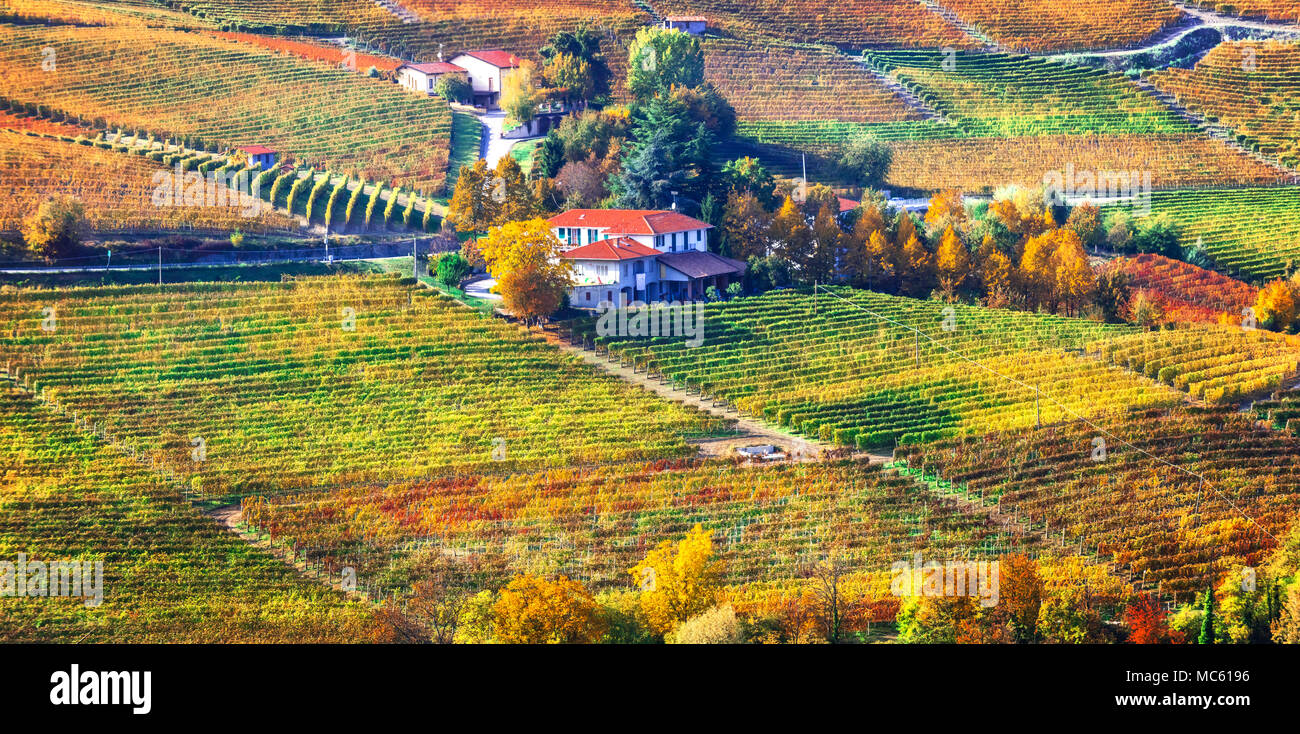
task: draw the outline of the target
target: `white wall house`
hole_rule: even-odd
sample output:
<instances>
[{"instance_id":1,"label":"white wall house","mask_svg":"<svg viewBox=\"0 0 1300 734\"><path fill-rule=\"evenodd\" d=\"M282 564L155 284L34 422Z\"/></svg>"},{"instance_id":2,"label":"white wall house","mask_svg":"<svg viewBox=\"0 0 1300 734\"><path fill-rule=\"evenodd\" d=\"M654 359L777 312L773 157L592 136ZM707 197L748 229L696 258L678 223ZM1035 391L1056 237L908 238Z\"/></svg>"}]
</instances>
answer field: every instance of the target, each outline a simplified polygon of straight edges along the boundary
<instances>
[{"instance_id":1,"label":"white wall house","mask_svg":"<svg viewBox=\"0 0 1300 734\"><path fill-rule=\"evenodd\" d=\"M453 57L450 63L466 70L474 93L474 104L490 109L497 109L502 88L509 76L520 66L521 60L508 52L501 50L481 50L466 52Z\"/></svg>"},{"instance_id":2,"label":"white wall house","mask_svg":"<svg viewBox=\"0 0 1300 734\"><path fill-rule=\"evenodd\" d=\"M420 92L430 95L434 95L437 82L443 76L449 74L467 77L467 71L461 67L447 62L431 62L416 64L403 64L397 68L397 80L400 85L412 91Z\"/></svg>"},{"instance_id":3,"label":"white wall house","mask_svg":"<svg viewBox=\"0 0 1300 734\"><path fill-rule=\"evenodd\" d=\"M603 210L580 209L567 211L549 219L552 231L564 246L563 256L573 262L578 284L570 294L570 304L579 308L595 308L602 302L618 303L621 296L626 302L689 301L701 299L710 285L724 288L745 273L745 263L707 252L707 231L712 226L674 211L650 210Z\"/></svg>"},{"instance_id":4,"label":"white wall house","mask_svg":"<svg viewBox=\"0 0 1300 734\"><path fill-rule=\"evenodd\" d=\"M693 35L700 35L705 32L707 25L707 18L702 16L674 15L664 16L662 23L662 27L668 29L675 29Z\"/></svg>"},{"instance_id":5,"label":"white wall house","mask_svg":"<svg viewBox=\"0 0 1300 734\"><path fill-rule=\"evenodd\" d=\"M673 210L623 210L576 209L567 211L548 220L555 235L567 249L605 239L625 237L661 252L707 251L707 231L713 226Z\"/></svg>"}]
</instances>

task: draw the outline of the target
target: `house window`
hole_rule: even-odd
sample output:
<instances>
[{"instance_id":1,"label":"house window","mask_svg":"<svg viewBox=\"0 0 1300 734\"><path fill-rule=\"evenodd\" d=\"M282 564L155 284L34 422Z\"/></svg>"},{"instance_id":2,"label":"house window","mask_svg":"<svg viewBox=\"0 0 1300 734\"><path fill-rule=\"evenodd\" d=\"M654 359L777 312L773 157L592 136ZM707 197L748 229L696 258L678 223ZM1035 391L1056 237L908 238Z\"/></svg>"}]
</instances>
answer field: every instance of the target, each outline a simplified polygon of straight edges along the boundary
<instances>
[{"instance_id":1,"label":"house window","mask_svg":"<svg viewBox=\"0 0 1300 734\"><path fill-rule=\"evenodd\" d=\"M695 240L698 244L702 238L703 230L695 230Z\"/></svg>"},{"instance_id":2,"label":"house window","mask_svg":"<svg viewBox=\"0 0 1300 734\"><path fill-rule=\"evenodd\" d=\"M658 249L663 249L664 245L664 235L656 235L654 239L654 246Z\"/></svg>"},{"instance_id":3,"label":"house window","mask_svg":"<svg viewBox=\"0 0 1300 734\"><path fill-rule=\"evenodd\" d=\"M588 243L593 243L597 241L598 234L596 229L588 229L587 232L588 239Z\"/></svg>"},{"instance_id":4,"label":"house window","mask_svg":"<svg viewBox=\"0 0 1300 734\"><path fill-rule=\"evenodd\" d=\"M585 295L586 295L586 301L590 302L592 299L592 295L591 291L587 291Z\"/></svg>"},{"instance_id":5,"label":"house window","mask_svg":"<svg viewBox=\"0 0 1300 734\"><path fill-rule=\"evenodd\" d=\"M568 234L567 238L570 244L576 245L581 244L580 235L580 229L571 228L567 230Z\"/></svg>"}]
</instances>

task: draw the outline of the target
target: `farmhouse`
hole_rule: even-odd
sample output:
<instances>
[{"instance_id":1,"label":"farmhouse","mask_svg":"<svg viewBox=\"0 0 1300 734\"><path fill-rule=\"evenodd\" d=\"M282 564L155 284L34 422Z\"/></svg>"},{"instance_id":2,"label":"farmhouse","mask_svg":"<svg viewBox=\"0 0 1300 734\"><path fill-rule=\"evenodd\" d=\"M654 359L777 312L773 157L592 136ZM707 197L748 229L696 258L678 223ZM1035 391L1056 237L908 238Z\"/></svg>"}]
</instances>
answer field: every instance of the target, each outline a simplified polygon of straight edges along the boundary
<instances>
[{"instance_id":1,"label":"farmhouse","mask_svg":"<svg viewBox=\"0 0 1300 734\"><path fill-rule=\"evenodd\" d=\"M676 29L692 35L700 35L705 32L707 25L707 18L702 16L674 15L664 16L662 23L662 27L668 29Z\"/></svg>"},{"instance_id":2,"label":"farmhouse","mask_svg":"<svg viewBox=\"0 0 1300 734\"><path fill-rule=\"evenodd\" d=\"M274 166L279 156L278 152L265 146L257 145L240 146L236 149L246 156L250 164L260 166L262 170L268 170Z\"/></svg>"},{"instance_id":3,"label":"farmhouse","mask_svg":"<svg viewBox=\"0 0 1300 734\"><path fill-rule=\"evenodd\" d=\"M444 75L450 74L466 77L468 73L466 69L453 64L439 61L438 62L402 64L396 71L398 83L408 89L434 96L437 82Z\"/></svg>"},{"instance_id":4,"label":"farmhouse","mask_svg":"<svg viewBox=\"0 0 1300 734\"><path fill-rule=\"evenodd\" d=\"M671 210L602 210L578 209L565 212L550 219L552 230L565 246L563 257L573 262L577 285L570 294L570 303L577 308L594 308L603 301L617 303L621 297L626 301L691 301L703 298L708 287L713 286L723 289L743 275L746 264L707 251L707 232L711 225Z\"/></svg>"},{"instance_id":5,"label":"farmhouse","mask_svg":"<svg viewBox=\"0 0 1300 734\"><path fill-rule=\"evenodd\" d=\"M474 94L474 104L489 109L497 109L501 91L506 80L520 66L521 60L508 52L499 50L482 50L465 52L452 58L450 63L466 71Z\"/></svg>"}]
</instances>

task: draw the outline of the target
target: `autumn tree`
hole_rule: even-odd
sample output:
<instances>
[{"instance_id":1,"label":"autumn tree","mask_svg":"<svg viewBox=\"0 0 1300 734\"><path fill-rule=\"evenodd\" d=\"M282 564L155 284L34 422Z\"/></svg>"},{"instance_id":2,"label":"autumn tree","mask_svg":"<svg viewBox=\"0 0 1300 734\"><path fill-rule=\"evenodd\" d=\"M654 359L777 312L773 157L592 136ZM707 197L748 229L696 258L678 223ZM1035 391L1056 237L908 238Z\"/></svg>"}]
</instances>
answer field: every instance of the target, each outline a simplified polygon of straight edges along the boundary
<instances>
[{"instance_id":1,"label":"autumn tree","mask_svg":"<svg viewBox=\"0 0 1300 734\"><path fill-rule=\"evenodd\" d=\"M531 218L536 213L532 193L528 183L517 160L507 154L499 160L495 168L492 184L492 196L496 206L496 217L493 224L498 225Z\"/></svg>"},{"instance_id":2,"label":"autumn tree","mask_svg":"<svg viewBox=\"0 0 1300 734\"><path fill-rule=\"evenodd\" d=\"M747 261L751 256L766 257L770 249L770 231L772 220L770 213L765 209L757 195L751 192L733 192L728 197L723 213L722 234L723 245L728 256Z\"/></svg>"},{"instance_id":3,"label":"autumn tree","mask_svg":"<svg viewBox=\"0 0 1300 734\"><path fill-rule=\"evenodd\" d=\"M661 635L666 635L687 619L703 612L716 604L721 592L723 563L714 558L711 534L698 524L688 532L687 536L674 545L671 541L663 541L630 571L633 581L641 590L641 602L643 611L652 628Z\"/></svg>"},{"instance_id":4,"label":"autumn tree","mask_svg":"<svg viewBox=\"0 0 1300 734\"><path fill-rule=\"evenodd\" d=\"M935 194L930 201L924 219L927 230L934 237L951 229L961 232L965 229L968 219L961 191L956 189L946 189Z\"/></svg>"},{"instance_id":5,"label":"autumn tree","mask_svg":"<svg viewBox=\"0 0 1300 734\"><path fill-rule=\"evenodd\" d=\"M590 62L576 55L565 53L558 53L545 60L541 75L546 83L552 87L562 91L564 101L571 103L590 100L596 95L596 81L593 76Z\"/></svg>"},{"instance_id":6,"label":"autumn tree","mask_svg":"<svg viewBox=\"0 0 1300 734\"><path fill-rule=\"evenodd\" d=\"M812 227L812 245L810 256L805 264L804 278L824 283L830 279L835 270L840 257L844 235L836 220L836 216L829 204L823 204L818 212Z\"/></svg>"},{"instance_id":7,"label":"autumn tree","mask_svg":"<svg viewBox=\"0 0 1300 734\"><path fill-rule=\"evenodd\" d=\"M502 82L501 87L499 106L506 113L506 124L522 125L531 121L536 113L536 108L542 99L542 95L535 82L535 64L524 59Z\"/></svg>"},{"instance_id":8,"label":"autumn tree","mask_svg":"<svg viewBox=\"0 0 1300 734\"><path fill-rule=\"evenodd\" d=\"M1072 229L1056 229L1056 245L1054 253L1055 283L1055 299L1065 306L1066 315L1077 315L1086 303L1091 302L1096 292L1097 284L1097 277L1089 262L1079 237Z\"/></svg>"},{"instance_id":9,"label":"autumn tree","mask_svg":"<svg viewBox=\"0 0 1300 734\"><path fill-rule=\"evenodd\" d=\"M1033 642L1038 636L1038 620L1044 594L1044 585L1039 573L1037 562L1022 553L1001 557L999 564L999 598L1006 608L1014 637L1017 642Z\"/></svg>"},{"instance_id":10,"label":"autumn tree","mask_svg":"<svg viewBox=\"0 0 1300 734\"><path fill-rule=\"evenodd\" d=\"M499 220L499 208L497 198L495 177L488 168L486 160L480 159L471 166L461 166L446 218L458 231L479 233L485 231ZM465 256L474 264L483 264L476 248Z\"/></svg>"},{"instance_id":11,"label":"autumn tree","mask_svg":"<svg viewBox=\"0 0 1300 734\"><path fill-rule=\"evenodd\" d=\"M1296 320L1298 304L1300 306L1300 287L1288 280L1275 280L1265 285L1259 292L1254 306L1255 316L1260 326L1277 331L1288 331Z\"/></svg>"},{"instance_id":12,"label":"autumn tree","mask_svg":"<svg viewBox=\"0 0 1300 734\"><path fill-rule=\"evenodd\" d=\"M915 297L922 297L928 295L933 285L935 276L935 260L914 231L902 247L899 279L903 294Z\"/></svg>"},{"instance_id":13,"label":"autumn tree","mask_svg":"<svg viewBox=\"0 0 1300 734\"><path fill-rule=\"evenodd\" d=\"M862 599L851 594L846 587L849 566L841 555L834 553L814 565L805 573L810 582L813 605L813 616L824 639L829 643L838 643L863 611Z\"/></svg>"},{"instance_id":14,"label":"autumn tree","mask_svg":"<svg viewBox=\"0 0 1300 734\"><path fill-rule=\"evenodd\" d=\"M546 220L534 219L507 223L491 229L479 246L470 241L464 243L467 259L480 258L497 282L493 290L501 294L507 309L527 323L548 316L558 308L564 296L573 286L573 269L570 261L560 256L562 245L552 232Z\"/></svg>"},{"instance_id":15,"label":"autumn tree","mask_svg":"<svg viewBox=\"0 0 1300 734\"><path fill-rule=\"evenodd\" d=\"M968 251L951 224L944 230L936 256L936 265L941 289L951 296L963 288L970 274L970 260Z\"/></svg>"},{"instance_id":16,"label":"autumn tree","mask_svg":"<svg viewBox=\"0 0 1300 734\"><path fill-rule=\"evenodd\" d=\"M802 268L809 259L812 242L812 232L808 226L803 213L790 196L787 196L782 205L773 218L768 235L773 247L774 254L798 268Z\"/></svg>"},{"instance_id":17,"label":"autumn tree","mask_svg":"<svg viewBox=\"0 0 1300 734\"><path fill-rule=\"evenodd\" d=\"M34 212L25 219L22 226L24 240L33 253L51 262L57 259L71 255L79 244L86 228L84 205L74 197L58 195L42 201Z\"/></svg>"},{"instance_id":18,"label":"autumn tree","mask_svg":"<svg viewBox=\"0 0 1300 734\"><path fill-rule=\"evenodd\" d=\"M1126 607L1123 619L1130 629L1129 642L1136 644L1161 644L1175 642L1178 634L1170 628L1166 620L1165 610L1157 599L1150 595L1140 595L1131 600Z\"/></svg>"},{"instance_id":19,"label":"autumn tree","mask_svg":"<svg viewBox=\"0 0 1300 734\"><path fill-rule=\"evenodd\" d=\"M604 630L600 608L590 594L578 583L563 576L553 580L525 574L516 576L499 594L493 607L495 636L496 641L507 644L591 643L599 639Z\"/></svg>"},{"instance_id":20,"label":"autumn tree","mask_svg":"<svg viewBox=\"0 0 1300 734\"><path fill-rule=\"evenodd\" d=\"M982 287L986 294L986 305L997 307L1009 305L1013 290L1014 266L1010 259L996 247L991 235L986 235L976 255L977 266Z\"/></svg>"},{"instance_id":21,"label":"autumn tree","mask_svg":"<svg viewBox=\"0 0 1300 734\"><path fill-rule=\"evenodd\" d=\"M901 268L902 252L885 234L883 230L874 230L869 236L866 246L866 252L869 263L869 272L867 279L869 287L879 290L892 290Z\"/></svg>"},{"instance_id":22,"label":"autumn tree","mask_svg":"<svg viewBox=\"0 0 1300 734\"><path fill-rule=\"evenodd\" d=\"M1100 209L1089 201L1073 208L1068 216L1065 227L1075 233L1086 248L1095 248L1103 242L1105 235L1102 225L1102 219Z\"/></svg>"}]
</instances>

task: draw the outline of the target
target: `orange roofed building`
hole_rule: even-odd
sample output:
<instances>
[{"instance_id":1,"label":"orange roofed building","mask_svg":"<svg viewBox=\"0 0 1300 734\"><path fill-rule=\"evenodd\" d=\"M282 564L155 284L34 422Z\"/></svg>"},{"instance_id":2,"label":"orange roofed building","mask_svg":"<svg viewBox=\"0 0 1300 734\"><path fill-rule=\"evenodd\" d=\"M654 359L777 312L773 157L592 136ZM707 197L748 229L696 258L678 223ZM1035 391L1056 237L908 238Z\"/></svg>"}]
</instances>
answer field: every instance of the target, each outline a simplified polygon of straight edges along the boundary
<instances>
[{"instance_id":1,"label":"orange roofed building","mask_svg":"<svg viewBox=\"0 0 1300 734\"><path fill-rule=\"evenodd\" d=\"M570 294L570 303L577 308L595 308L602 302L692 301L701 299L709 285L721 289L743 276L745 263L707 252L707 231L712 225L671 210L615 210L577 209L567 211L548 220L553 232L564 246L563 256L573 263L577 285Z\"/></svg>"}]
</instances>

